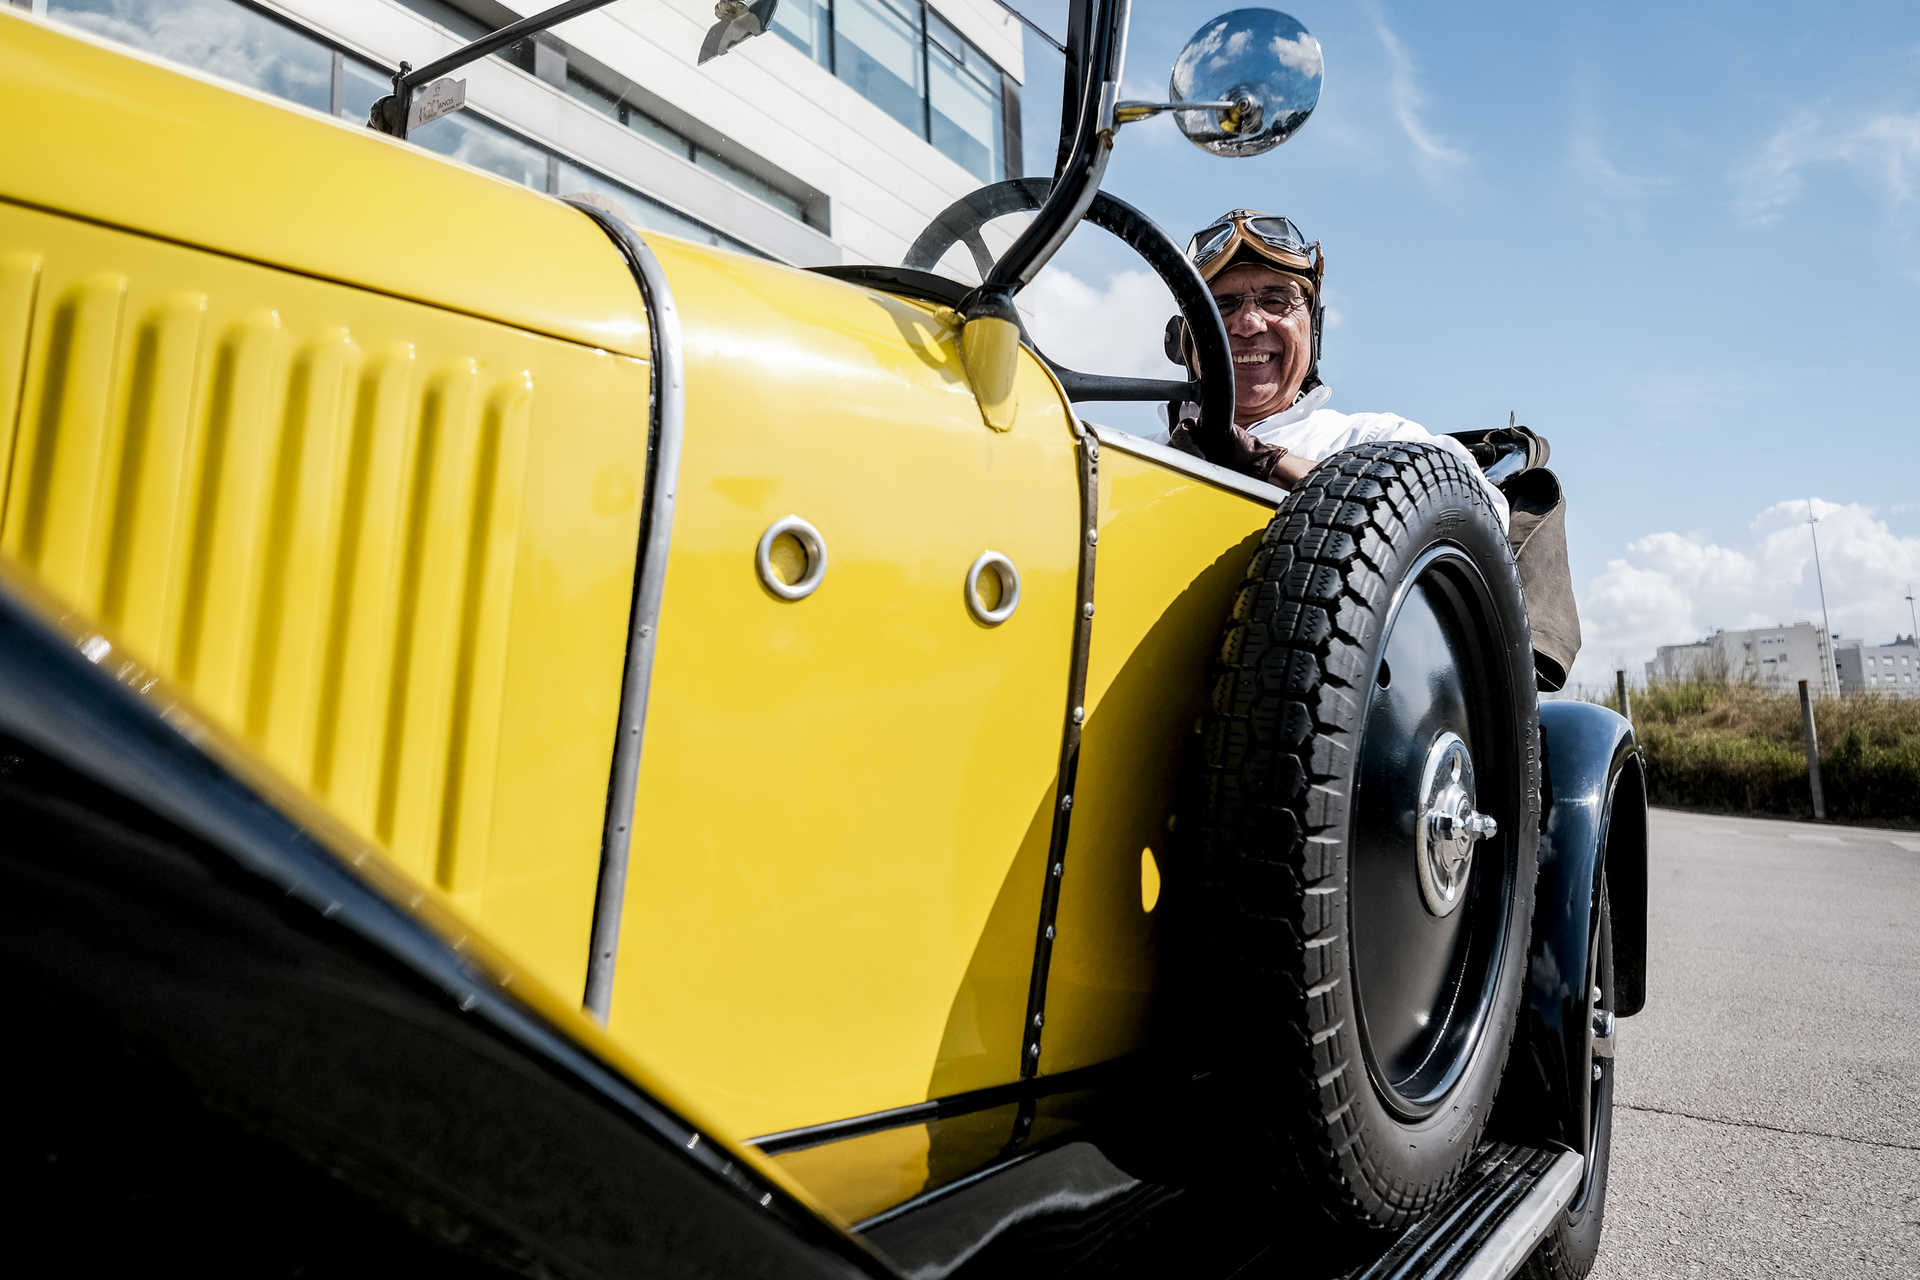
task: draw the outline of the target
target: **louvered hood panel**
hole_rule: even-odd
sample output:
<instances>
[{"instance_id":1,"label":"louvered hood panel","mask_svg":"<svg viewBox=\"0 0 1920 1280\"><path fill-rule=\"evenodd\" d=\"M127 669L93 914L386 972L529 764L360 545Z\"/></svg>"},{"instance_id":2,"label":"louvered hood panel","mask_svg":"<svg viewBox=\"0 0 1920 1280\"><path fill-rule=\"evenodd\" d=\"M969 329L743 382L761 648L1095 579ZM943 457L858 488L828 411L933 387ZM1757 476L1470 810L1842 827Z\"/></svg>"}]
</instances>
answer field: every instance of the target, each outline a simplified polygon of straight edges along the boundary
<instances>
[{"instance_id":1,"label":"louvered hood panel","mask_svg":"<svg viewBox=\"0 0 1920 1280\"><path fill-rule=\"evenodd\" d=\"M337 285L0 204L0 457L6 458L0 549L350 825L384 845L404 868L484 917L559 990L579 991L620 681L647 434L647 369L643 362Z\"/></svg>"}]
</instances>

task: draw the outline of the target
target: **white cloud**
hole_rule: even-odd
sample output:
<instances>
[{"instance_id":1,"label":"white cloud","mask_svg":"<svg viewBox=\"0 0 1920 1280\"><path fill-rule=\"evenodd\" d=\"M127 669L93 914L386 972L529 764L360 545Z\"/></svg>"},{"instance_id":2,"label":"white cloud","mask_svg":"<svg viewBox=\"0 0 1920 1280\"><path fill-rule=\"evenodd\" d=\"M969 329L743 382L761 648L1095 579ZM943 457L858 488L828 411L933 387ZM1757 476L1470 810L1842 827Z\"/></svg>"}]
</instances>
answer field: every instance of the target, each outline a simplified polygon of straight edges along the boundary
<instances>
[{"instance_id":1,"label":"white cloud","mask_svg":"<svg viewBox=\"0 0 1920 1280\"><path fill-rule=\"evenodd\" d=\"M1159 150L1184 148L1189 145L1174 124L1174 113L1165 112L1127 125L1121 145L1128 147L1143 146ZM1166 84L1155 85L1139 78L1137 73L1130 71L1124 75L1120 92L1121 100L1161 103L1173 100L1179 96Z\"/></svg>"},{"instance_id":2,"label":"white cloud","mask_svg":"<svg viewBox=\"0 0 1920 1280\"><path fill-rule=\"evenodd\" d=\"M1914 200L1920 180L1920 113L1905 115L1888 114L1869 119L1856 135L1856 162L1863 165L1875 178L1888 201L1896 208Z\"/></svg>"},{"instance_id":3,"label":"white cloud","mask_svg":"<svg viewBox=\"0 0 1920 1280\"><path fill-rule=\"evenodd\" d=\"M1324 307L1323 328L1329 330L1341 327L1345 322L1345 316L1341 298L1337 291L1327 287L1323 293Z\"/></svg>"},{"instance_id":4,"label":"white cloud","mask_svg":"<svg viewBox=\"0 0 1920 1280\"><path fill-rule=\"evenodd\" d=\"M1607 687L1615 670L1624 668L1636 683L1645 660L1651 658L1660 644L1695 640L1702 629L1693 619L1692 602L1682 587L1660 571L1639 566L1626 559L1614 559L1578 596L1583 641L1569 680L1570 686L1594 689Z\"/></svg>"},{"instance_id":5,"label":"white cloud","mask_svg":"<svg viewBox=\"0 0 1920 1280\"><path fill-rule=\"evenodd\" d=\"M1572 682L1596 689L1611 684L1613 669L1624 666L1635 681L1659 645L1693 642L1714 630L1821 620L1806 500L1776 502L1756 515L1738 546L1721 545L1696 533L1661 531L1633 541L1578 592L1584 643ZM1912 629L1904 596L1910 582L1920 581L1920 537L1898 536L1872 507L1813 500L1830 624L1840 637L1881 642Z\"/></svg>"},{"instance_id":6,"label":"white cloud","mask_svg":"<svg viewBox=\"0 0 1920 1280\"><path fill-rule=\"evenodd\" d=\"M1225 41L1229 25L1223 18L1215 21L1204 33L1197 35L1193 41L1183 49L1175 61L1172 72L1172 83L1181 86L1191 86L1194 75L1202 60L1217 55Z\"/></svg>"},{"instance_id":7,"label":"white cloud","mask_svg":"<svg viewBox=\"0 0 1920 1280\"><path fill-rule=\"evenodd\" d=\"M1811 112L1801 112L1777 129L1753 157L1734 171L1736 208L1744 218L1757 223L1771 222L1806 191L1805 171L1820 168L1839 168L1847 171L1882 198L1891 213L1920 198L1920 113L1886 113L1864 117L1851 125L1833 125Z\"/></svg>"},{"instance_id":8,"label":"white cloud","mask_svg":"<svg viewBox=\"0 0 1920 1280\"><path fill-rule=\"evenodd\" d=\"M1308 77L1319 77L1323 71L1323 53L1319 41L1303 30L1298 36L1290 39L1283 36L1275 36L1271 42L1272 52L1281 63Z\"/></svg>"},{"instance_id":9,"label":"white cloud","mask_svg":"<svg viewBox=\"0 0 1920 1280\"><path fill-rule=\"evenodd\" d=\"M1644 206L1653 192L1667 184L1664 178L1635 174L1620 168L1609 153L1594 111L1582 108L1577 114L1567 147L1566 163L1574 183L1592 203L1592 207L1611 216L1623 216L1638 224L1644 213Z\"/></svg>"},{"instance_id":10,"label":"white cloud","mask_svg":"<svg viewBox=\"0 0 1920 1280\"><path fill-rule=\"evenodd\" d=\"M1390 64L1389 95L1398 124L1418 153L1420 167L1428 180L1435 180L1470 163L1468 155L1431 130L1422 117L1426 102L1413 61L1377 6L1370 6L1372 20Z\"/></svg>"},{"instance_id":11,"label":"white cloud","mask_svg":"<svg viewBox=\"0 0 1920 1280\"><path fill-rule=\"evenodd\" d=\"M1225 67L1235 60L1244 57L1252 38L1252 30L1244 29L1235 32L1227 39L1223 51L1211 59L1209 65L1213 70Z\"/></svg>"},{"instance_id":12,"label":"white cloud","mask_svg":"<svg viewBox=\"0 0 1920 1280\"><path fill-rule=\"evenodd\" d=\"M1162 343L1165 321L1175 313L1173 298L1159 278L1147 270L1123 270L1094 285L1057 266L1042 272L1017 298L1018 306L1038 346L1051 358L1081 372L1143 377L1178 378L1181 371L1164 356Z\"/></svg>"},{"instance_id":13,"label":"white cloud","mask_svg":"<svg viewBox=\"0 0 1920 1280\"><path fill-rule=\"evenodd\" d=\"M1803 113L1776 131L1768 140L1759 154L1736 173L1736 206L1748 221L1765 222L1773 220L1785 206L1798 197L1804 186L1799 170L1821 157L1829 144L1816 118L1808 113Z\"/></svg>"},{"instance_id":14,"label":"white cloud","mask_svg":"<svg viewBox=\"0 0 1920 1280\"><path fill-rule=\"evenodd\" d=\"M1659 532L1638 539L1628 545L1628 553L1645 563L1658 564L1667 578L1690 592L1704 590L1750 591L1754 585L1755 565L1751 557L1739 551L1707 543L1675 532Z\"/></svg>"}]
</instances>

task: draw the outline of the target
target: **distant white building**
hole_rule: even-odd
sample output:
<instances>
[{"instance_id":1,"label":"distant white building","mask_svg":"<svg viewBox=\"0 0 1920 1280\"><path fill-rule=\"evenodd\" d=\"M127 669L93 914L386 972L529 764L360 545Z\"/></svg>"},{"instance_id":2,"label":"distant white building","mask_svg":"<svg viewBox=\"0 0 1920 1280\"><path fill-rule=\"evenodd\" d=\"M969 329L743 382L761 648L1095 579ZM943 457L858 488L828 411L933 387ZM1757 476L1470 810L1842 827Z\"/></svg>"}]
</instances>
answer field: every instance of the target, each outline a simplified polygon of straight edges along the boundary
<instances>
[{"instance_id":1,"label":"distant white building","mask_svg":"<svg viewBox=\"0 0 1920 1280\"><path fill-rule=\"evenodd\" d=\"M1817 696L1833 696L1841 692L1832 649L1825 629L1807 621L1791 625L1736 631L1718 631L1703 640L1688 644L1661 646L1655 658L1644 665L1649 684L1703 677L1722 677L1735 682L1752 682L1772 688L1792 691L1803 678Z\"/></svg>"},{"instance_id":2,"label":"distant white building","mask_svg":"<svg viewBox=\"0 0 1920 1280\"><path fill-rule=\"evenodd\" d=\"M1835 649L1840 688L1847 692L1869 692L1905 698L1920 697L1920 643L1914 635L1896 637L1894 643L1883 645L1869 645L1861 641L1840 641Z\"/></svg>"},{"instance_id":3,"label":"distant white building","mask_svg":"<svg viewBox=\"0 0 1920 1280\"><path fill-rule=\"evenodd\" d=\"M897 263L918 233L958 196L1019 172L1022 28L992 0L782 0L771 30L702 67L695 64L702 37L714 21L714 0L620 0L455 71L467 83L466 107L412 130L415 144L555 195L596 195L645 227L803 265L849 262ZM0 0L7 5L347 120L364 122L400 60L419 67L554 0Z\"/></svg>"}]
</instances>

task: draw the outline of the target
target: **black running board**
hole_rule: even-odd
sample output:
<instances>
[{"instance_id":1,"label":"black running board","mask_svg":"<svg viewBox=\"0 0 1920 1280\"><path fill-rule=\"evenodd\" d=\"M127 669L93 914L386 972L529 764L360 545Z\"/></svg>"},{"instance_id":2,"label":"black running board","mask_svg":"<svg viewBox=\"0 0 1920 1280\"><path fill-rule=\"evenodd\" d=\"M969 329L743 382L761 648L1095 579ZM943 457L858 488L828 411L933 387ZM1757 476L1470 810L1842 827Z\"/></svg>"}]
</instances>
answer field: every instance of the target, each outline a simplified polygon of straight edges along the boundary
<instances>
[{"instance_id":1,"label":"black running board","mask_svg":"<svg viewBox=\"0 0 1920 1280\"><path fill-rule=\"evenodd\" d=\"M1491 1143L1481 1149L1462 1176L1458 1190L1448 1202L1413 1225L1375 1262L1347 1273L1347 1280L1505 1280L1518 1270L1574 1198L1581 1180L1584 1162L1578 1154Z\"/></svg>"},{"instance_id":2,"label":"black running board","mask_svg":"<svg viewBox=\"0 0 1920 1280\"><path fill-rule=\"evenodd\" d=\"M1576 1153L1496 1143L1481 1146L1444 1202L1397 1235L1368 1236L1341 1231L1299 1199L1279 1196L1254 1177L1155 1180L1137 1160L1148 1152L1116 1150L1084 1137L1013 1153L994 1169L946 1185L862 1223L858 1234L902 1275L921 1280L1124 1280L1171 1275L1244 1279L1276 1273L1304 1280L1502 1280L1516 1273L1577 1195L1584 1162ZM935 1152L952 1145L935 1131Z\"/></svg>"}]
</instances>

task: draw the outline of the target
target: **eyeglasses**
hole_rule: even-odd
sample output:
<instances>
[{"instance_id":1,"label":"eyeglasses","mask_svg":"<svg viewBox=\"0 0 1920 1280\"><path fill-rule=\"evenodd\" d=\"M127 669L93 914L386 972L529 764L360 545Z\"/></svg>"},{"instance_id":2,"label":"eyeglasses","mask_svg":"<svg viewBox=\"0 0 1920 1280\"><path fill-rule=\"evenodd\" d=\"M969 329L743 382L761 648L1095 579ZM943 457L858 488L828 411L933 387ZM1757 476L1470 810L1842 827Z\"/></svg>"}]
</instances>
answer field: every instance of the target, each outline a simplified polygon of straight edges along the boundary
<instances>
[{"instance_id":1,"label":"eyeglasses","mask_svg":"<svg viewBox=\"0 0 1920 1280\"><path fill-rule=\"evenodd\" d=\"M1297 289L1268 289L1260 291L1213 295L1213 299L1223 320L1230 318L1251 303L1265 313L1276 318L1284 318L1306 308L1307 300L1303 292Z\"/></svg>"},{"instance_id":2,"label":"eyeglasses","mask_svg":"<svg viewBox=\"0 0 1920 1280\"><path fill-rule=\"evenodd\" d=\"M1305 259L1313 257L1319 243L1308 241L1298 227L1285 217L1259 215L1250 217L1230 218L1200 231L1189 242L1185 254L1196 267L1204 267L1234 242L1236 225L1246 234L1257 238L1267 245L1282 252Z\"/></svg>"}]
</instances>

